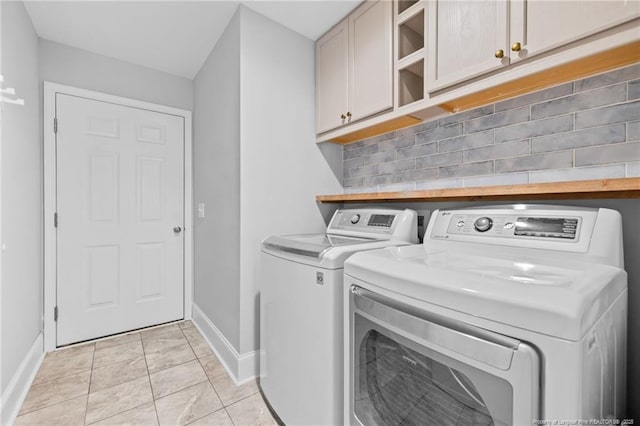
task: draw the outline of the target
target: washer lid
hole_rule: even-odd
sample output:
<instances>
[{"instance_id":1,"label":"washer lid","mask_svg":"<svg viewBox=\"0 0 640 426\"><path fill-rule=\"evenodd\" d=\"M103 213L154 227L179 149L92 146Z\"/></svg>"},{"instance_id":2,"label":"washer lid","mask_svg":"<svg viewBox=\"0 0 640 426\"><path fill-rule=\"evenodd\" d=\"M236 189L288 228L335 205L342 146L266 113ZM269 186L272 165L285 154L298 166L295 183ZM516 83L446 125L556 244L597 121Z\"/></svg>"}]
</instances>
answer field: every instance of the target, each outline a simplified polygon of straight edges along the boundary
<instances>
[{"instance_id":1,"label":"washer lid","mask_svg":"<svg viewBox=\"0 0 640 426\"><path fill-rule=\"evenodd\" d=\"M321 258L330 248L362 244L377 241L377 239L372 238L354 237L338 236L327 234L304 234L300 235L276 236L270 237L263 241L263 247L270 250L291 253L304 256L316 258Z\"/></svg>"},{"instance_id":2,"label":"washer lid","mask_svg":"<svg viewBox=\"0 0 640 426\"><path fill-rule=\"evenodd\" d=\"M436 250L427 253L421 246L393 247L354 254L345 264L345 274L363 281L396 293L454 310L504 324L577 342L627 287L627 277L624 271L616 267L583 262L567 262L549 257L548 261L533 261L529 258L517 255L510 258L499 259L461 253L457 250Z\"/></svg>"}]
</instances>

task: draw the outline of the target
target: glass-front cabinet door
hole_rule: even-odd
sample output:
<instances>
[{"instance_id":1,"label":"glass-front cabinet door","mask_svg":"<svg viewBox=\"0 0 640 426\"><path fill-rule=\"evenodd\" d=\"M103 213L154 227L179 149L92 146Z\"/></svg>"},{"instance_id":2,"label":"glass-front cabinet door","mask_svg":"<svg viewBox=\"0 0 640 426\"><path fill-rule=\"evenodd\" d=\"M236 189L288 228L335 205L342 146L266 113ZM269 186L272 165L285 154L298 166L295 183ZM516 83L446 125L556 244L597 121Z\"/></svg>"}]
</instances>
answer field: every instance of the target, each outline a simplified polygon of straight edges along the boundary
<instances>
[{"instance_id":1,"label":"glass-front cabinet door","mask_svg":"<svg viewBox=\"0 0 640 426\"><path fill-rule=\"evenodd\" d=\"M531 424L531 420L539 418L538 401L539 357L532 347L522 342L416 309L360 288L356 288L351 292L350 309L350 378L349 407L351 424L374 425L430 425L447 426Z\"/></svg>"}]
</instances>

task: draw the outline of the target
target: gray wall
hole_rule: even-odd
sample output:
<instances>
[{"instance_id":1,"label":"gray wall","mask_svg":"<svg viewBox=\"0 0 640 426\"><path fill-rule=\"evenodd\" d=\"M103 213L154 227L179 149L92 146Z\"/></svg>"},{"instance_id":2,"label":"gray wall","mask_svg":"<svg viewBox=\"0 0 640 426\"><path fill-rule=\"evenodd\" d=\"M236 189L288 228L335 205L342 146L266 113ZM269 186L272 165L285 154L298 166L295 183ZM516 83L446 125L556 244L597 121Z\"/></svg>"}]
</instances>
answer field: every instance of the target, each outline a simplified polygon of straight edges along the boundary
<instances>
[{"instance_id":1,"label":"gray wall","mask_svg":"<svg viewBox=\"0 0 640 426\"><path fill-rule=\"evenodd\" d=\"M195 290L194 299L196 304L217 327L237 350L239 346L240 326L239 322L240 240L240 38L240 16L237 12L194 80L195 95L194 105L194 199L196 204L205 202L206 218L195 218Z\"/></svg>"},{"instance_id":2,"label":"gray wall","mask_svg":"<svg viewBox=\"0 0 640 426\"><path fill-rule=\"evenodd\" d=\"M531 183L640 176L640 63L626 68L562 85L458 114L427 122L407 129L349 144L344 146L344 185L348 192L425 189Z\"/></svg>"},{"instance_id":3,"label":"gray wall","mask_svg":"<svg viewBox=\"0 0 640 426\"><path fill-rule=\"evenodd\" d=\"M325 229L325 217L330 209L317 209L314 194L341 192L341 147L333 144L319 146L315 144L314 123L314 42L251 10L241 6L195 80L195 203L206 202L207 218L196 218L196 279L195 302L220 330L241 356L250 353L259 347L260 242L270 235L321 231Z\"/></svg>"},{"instance_id":4,"label":"gray wall","mask_svg":"<svg viewBox=\"0 0 640 426\"><path fill-rule=\"evenodd\" d=\"M341 147L334 144L319 146L315 143L315 50L313 41L241 5L241 68L242 72L241 87L241 214L242 218L241 251L241 354L259 348L259 294L261 281L260 268L260 242L271 235L317 232L323 232L326 228L324 212L317 208L315 194L341 192L340 180L332 170L339 170Z\"/></svg>"},{"instance_id":5,"label":"gray wall","mask_svg":"<svg viewBox=\"0 0 640 426\"><path fill-rule=\"evenodd\" d=\"M39 47L40 81L47 81L110 94L188 110L193 110L193 84L192 80L107 57L76 48L46 40L40 39Z\"/></svg>"},{"instance_id":6,"label":"gray wall","mask_svg":"<svg viewBox=\"0 0 640 426\"><path fill-rule=\"evenodd\" d=\"M4 105L2 113L1 195L2 241L6 248L2 253L1 308L1 388L2 394L42 329L43 236L42 229L43 192L42 175L42 146L40 138L40 113L38 71L38 37L21 2L1 2L1 73L5 79L5 87L14 87L19 98L25 99L25 106Z\"/></svg>"}]
</instances>

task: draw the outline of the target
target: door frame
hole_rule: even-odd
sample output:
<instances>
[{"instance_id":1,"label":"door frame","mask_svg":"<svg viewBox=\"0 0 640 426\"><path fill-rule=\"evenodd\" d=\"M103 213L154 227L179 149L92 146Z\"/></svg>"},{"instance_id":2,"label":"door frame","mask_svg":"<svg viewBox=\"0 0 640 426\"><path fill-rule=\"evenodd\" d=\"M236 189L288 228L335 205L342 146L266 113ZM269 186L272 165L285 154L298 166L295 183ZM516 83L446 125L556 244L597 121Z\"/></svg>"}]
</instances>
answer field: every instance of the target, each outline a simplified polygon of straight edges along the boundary
<instances>
[{"instance_id":1,"label":"door frame","mask_svg":"<svg viewBox=\"0 0 640 426\"><path fill-rule=\"evenodd\" d=\"M54 214L56 210L57 193L56 188L56 134L54 130L54 119L56 115L56 93L86 98L104 102L178 116L184 118L184 250L183 254L184 266L183 278L184 288L184 318L189 320L192 316L193 288L194 284L193 251L193 178L192 111L185 110L103 93L45 81L44 86L43 119L43 135L44 219L44 298L43 311L44 333L44 349L46 353L56 349L57 332L54 312L57 296L57 233L54 224Z\"/></svg>"}]
</instances>

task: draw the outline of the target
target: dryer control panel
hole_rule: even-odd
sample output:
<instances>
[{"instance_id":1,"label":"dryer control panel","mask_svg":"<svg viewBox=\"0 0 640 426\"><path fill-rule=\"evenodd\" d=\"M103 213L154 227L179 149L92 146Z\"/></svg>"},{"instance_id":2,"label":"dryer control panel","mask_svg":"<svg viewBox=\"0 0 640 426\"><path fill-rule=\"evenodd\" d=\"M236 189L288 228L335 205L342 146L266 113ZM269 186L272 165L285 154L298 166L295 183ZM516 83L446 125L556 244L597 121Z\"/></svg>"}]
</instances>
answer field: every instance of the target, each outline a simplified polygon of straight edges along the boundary
<instances>
[{"instance_id":1,"label":"dryer control panel","mask_svg":"<svg viewBox=\"0 0 640 426\"><path fill-rule=\"evenodd\" d=\"M511 247L534 248L579 253L586 253L590 248L598 219L610 216L605 209L595 209L591 208L518 204L516 205L493 206L478 208L439 210L432 214L427 233L428 240L445 242L474 243L480 245L495 245ZM617 219L613 225L618 226Z\"/></svg>"},{"instance_id":2,"label":"dryer control panel","mask_svg":"<svg viewBox=\"0 0 640 426\"><path fill-rule=\"evenodd\" d=\"M567 206L521 204L513 204L472 208L437 210L432 213L425 236L424 245L426 249L431 251L459 249L491 257L512 256L516 251L526 258L533 256L546 256L552 253L552 257L559 262L573 260L584 260L586 255L593 262L623 267L622 228L622 218L619 212L610 209Z\"/></svg>"},{"instance_id":3,"label":"dryer control panel","mask_svg":"<svg viewBox=\"0 0 640 426\"><path fill-rule=\"evenodd\" d=\"M563 217L555 216L502 215L453 214L447 230L448 234L461 235L478 235L497 236L505 238L554 238L577 241L582 220L582 216L567 216Z\"/></svg>"}]
</instances>

